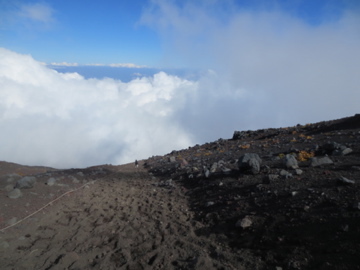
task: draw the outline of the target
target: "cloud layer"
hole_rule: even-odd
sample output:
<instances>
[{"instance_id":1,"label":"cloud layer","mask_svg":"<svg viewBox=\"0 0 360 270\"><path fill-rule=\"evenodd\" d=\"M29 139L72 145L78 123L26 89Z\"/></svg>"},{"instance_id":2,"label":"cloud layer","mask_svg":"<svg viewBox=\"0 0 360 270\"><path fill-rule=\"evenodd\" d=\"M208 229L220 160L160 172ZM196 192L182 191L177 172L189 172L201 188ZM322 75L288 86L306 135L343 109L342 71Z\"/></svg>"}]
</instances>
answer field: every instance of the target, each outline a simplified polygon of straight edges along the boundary
<instances>
[{"instance_id":1,"label":"cloud layer","mask_svg":"<svg viewBox=\"0 0 360 270\"><path fill-rule=\"evenodd\" d=\"M280 126L295 124L297 122L312 122L352 115L359 110L358 101L360 97L360 77L358 72L360 68L360 9L344 9L337 12L337 16L318 18L319 23L315 25L302 18L291 15L279 7L248 9L235 5L236 1L197 1L185 1L178 5L171 1L154 0L149 8L144 12L141 22L153 28L162 38L163 44L168 53L165 58L168 62L190 67L211 67L217 75L214 91L222 99L227 95L242 95L241 99L228 100L233 106L217 105L217 109L229 109L228 120L237 120L239 127ZM230 108L235 109L235 101L239 106L230 113Z\"/></svg>"},{"instance_id":2,"label":"cloud layer","mask_svg":"<svg viewBox=\"0 0 360 270\"><path fill-rule=\"evenodd\" d=\"M155 154L163 154L169 151L189 146L192 142L191 138L177 122L173 119L177 109L182 106L186 95L198 88L196 83L165 74L161 72L150 78L137 79L127 83L111 79L85 79L77 73L62 74L46 67L29 56L18 54L5 49L0 49L0 110L1 142L0 159L32 165L36 164L60 167L80 167L106 163L116 164L133 161L137 158L146 158Z\"/></svg>"}]
</instances>

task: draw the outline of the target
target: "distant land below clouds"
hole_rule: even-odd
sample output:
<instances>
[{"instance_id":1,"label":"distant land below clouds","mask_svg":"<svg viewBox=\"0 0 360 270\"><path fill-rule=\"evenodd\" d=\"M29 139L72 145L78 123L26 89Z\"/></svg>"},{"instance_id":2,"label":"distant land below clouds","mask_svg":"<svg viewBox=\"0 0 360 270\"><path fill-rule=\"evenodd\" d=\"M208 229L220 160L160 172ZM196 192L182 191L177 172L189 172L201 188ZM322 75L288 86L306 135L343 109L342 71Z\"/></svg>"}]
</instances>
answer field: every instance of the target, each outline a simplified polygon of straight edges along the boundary
<instances>
[{"instance_id":1,"label":"distant land below clouds","mask_svg":"<svg viewBox=\"0 0 360 270\"><path fill-rule=\"evenodd\" d=\"M202 71L198 70L182 69L165 69L145 67L130 67L110 65L103 65L99 64L95 65L71 65L67 63L67 65L62 65L59 63L55 65L53 64L47 65L48 67L61 73L78 73L86 79L94 78L97 79L110 78L124 82L129 82L135 79L143 77L151 77L158 73L162 71L170 75L176 76L190 80L198 80L201 75Z\"/></svg>"}]
</instances>

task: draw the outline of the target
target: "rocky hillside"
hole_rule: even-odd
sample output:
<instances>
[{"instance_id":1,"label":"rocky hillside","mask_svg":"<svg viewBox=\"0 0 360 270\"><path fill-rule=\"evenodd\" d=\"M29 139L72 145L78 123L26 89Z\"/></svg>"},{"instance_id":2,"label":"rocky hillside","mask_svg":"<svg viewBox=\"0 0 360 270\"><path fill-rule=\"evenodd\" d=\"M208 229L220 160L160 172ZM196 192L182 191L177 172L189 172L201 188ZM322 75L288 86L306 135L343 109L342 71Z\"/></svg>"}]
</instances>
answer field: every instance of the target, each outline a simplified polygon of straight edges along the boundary
<instances>
[{"instance_id":1,"label":"rocky hillside","mask_svg":"<svg viewBox=\"0 0 360 270\"><path fill-rule=\"evenodd\" d=\"M360 269L360 114L342 119L283 128L248 131L235 131L231 139L223 139L139 161L139 167L129 164L117 166L105 165L82 169L60 170L41 167L29 167L0 161L0 261L1 269L236 269Z\"/></svg>"},{"instance_id":2,"label":"rocky hillside","mask_svg":"<svg viewBox=\"0 0 360 270\"><path fill-rule=\"evenodd\" d=\"M360 114L354 116L332 121L275 129L265 129L253 131L235 131L232 138L228 140L220 139L215 142L195 146L185 150L175 151L163 157L152 157L146 161L146 166L153 175L162 179L164 184L179 183L186 188L192 211L196 212L196 219L206 225L198 233L230 246L236 252L244 249L254 254L266 269L360 269L360 263L360 177Z\"/></svg>"}]
</instances>

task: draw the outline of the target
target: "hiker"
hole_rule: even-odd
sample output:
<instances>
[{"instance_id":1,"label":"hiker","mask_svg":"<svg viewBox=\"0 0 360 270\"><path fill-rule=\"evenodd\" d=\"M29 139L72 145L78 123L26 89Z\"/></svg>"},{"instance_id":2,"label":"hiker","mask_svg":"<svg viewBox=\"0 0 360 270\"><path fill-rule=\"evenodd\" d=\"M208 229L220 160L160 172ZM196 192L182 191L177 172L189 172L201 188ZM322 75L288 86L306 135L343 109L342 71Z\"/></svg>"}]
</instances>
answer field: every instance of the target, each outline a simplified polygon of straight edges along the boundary
<instances>
[{"instance_id":1,"label":"hiker","mask_svg":"<svg viewBox=\"0 0 360 270\"><path fill-rule=\"evenodd\" d=\"M135 160L135 167L138 167L138 162L139 161Z\"/></svg>"}]
</instances>

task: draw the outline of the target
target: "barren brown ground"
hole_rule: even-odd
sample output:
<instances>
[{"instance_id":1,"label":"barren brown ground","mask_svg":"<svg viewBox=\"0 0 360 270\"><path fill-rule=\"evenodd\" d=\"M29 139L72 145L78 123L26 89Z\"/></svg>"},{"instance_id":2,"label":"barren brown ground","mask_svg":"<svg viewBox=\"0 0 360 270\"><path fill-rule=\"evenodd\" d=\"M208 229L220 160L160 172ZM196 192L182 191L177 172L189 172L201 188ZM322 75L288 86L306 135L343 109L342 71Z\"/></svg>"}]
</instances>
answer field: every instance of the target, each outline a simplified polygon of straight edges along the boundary
<instances>
[{"instance_id":1,"label":"barren brown ground","mask_svg":"<svg viewBox=\"0 0 360 270\"><path fill-rule=\"evenodd\" d=\"M239 269L239 265L232 265L232 261L221 259L230 256L235 263L238 255L230 252L228 248L203 237L196 236L195 231L203 225L194 220L182 187L175 185L171 187L158 187L158 179L152 179L140 164L138 169L132 164L117 166L105 166L91 169L90 177L85 175L83 182L62 187L48 187L39 180L33 190L39 194L32 195L30 189L24 191L24 196L17 199L1 198L1 203L11 205L11 211L3 214L2 228L10 218L16 217L18 221L45 205L57 197L33 200L33 197L40 197L41 193L48 194L51 188L54 194L60 195L77 188L81 188L65 195L41 211L12 227L5 229L0 236L2 250L0 260L1 269L164 269ZM66 177L70 177L73 172L76 176L77 171L66 171ZM104 172L99 176L95 175L98 170ZM54 171L51 176L60 172ZM227 256L221 254L229 252Z\"/></svg>"}]
</instances>

